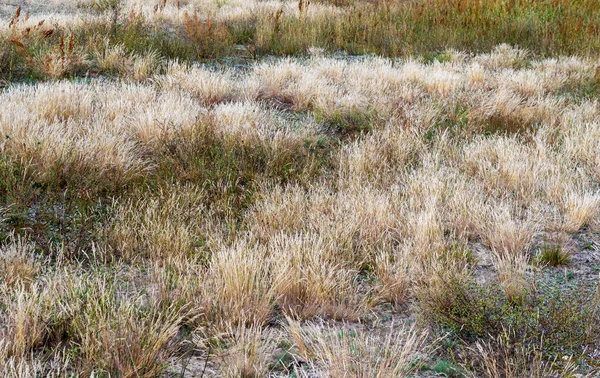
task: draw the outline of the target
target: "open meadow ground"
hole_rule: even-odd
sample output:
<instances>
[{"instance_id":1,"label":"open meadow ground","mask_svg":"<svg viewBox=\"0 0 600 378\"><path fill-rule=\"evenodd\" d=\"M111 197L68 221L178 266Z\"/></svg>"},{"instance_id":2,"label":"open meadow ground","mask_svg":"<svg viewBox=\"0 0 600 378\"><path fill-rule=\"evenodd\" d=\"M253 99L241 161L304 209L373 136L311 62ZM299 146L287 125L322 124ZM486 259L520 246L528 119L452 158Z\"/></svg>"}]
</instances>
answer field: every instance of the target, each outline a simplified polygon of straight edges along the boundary
<instances>
[{"instance_id":1,"label":"open meadow ground","mask_svg":"<svg viewBox=\"0 0 600 378\"><path fill-rule=\"evenodd\" d=\"M486 377L600 377L600 3L590 0L333 0L329 1L179 0L0 0L0 377L66 377L302 377L307 378Z\"/></svg>"}]
</instances>

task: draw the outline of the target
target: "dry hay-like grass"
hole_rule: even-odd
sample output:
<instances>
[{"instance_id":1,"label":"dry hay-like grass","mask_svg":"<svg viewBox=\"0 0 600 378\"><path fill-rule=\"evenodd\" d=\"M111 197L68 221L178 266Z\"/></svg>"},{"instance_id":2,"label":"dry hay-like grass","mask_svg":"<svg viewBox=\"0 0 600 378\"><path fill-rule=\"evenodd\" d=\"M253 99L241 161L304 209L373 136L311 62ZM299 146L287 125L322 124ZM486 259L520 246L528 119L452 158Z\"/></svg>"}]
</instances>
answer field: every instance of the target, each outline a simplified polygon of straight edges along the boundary
<instances>
[{"instance_id":1,"label":"dry hay-like grass","mask_svg":"<svg viewBox=\"0 0 600 378\"><path fill-rule=\"evenodd\" d=\"M488 312L536 305L535 273L544 268L533 262L541 241L560 234L560 246L581 237L578 251L596 252L600 201L599 180L600 111L594 98L580 88L595 89L596 62L585 58L530 59L525 51L505 45L474 56L450 50L438 61L330 58L317 52L308 58L259 61L242 70L164 61L156 55L134 55L120 45L99 51L95 58L103 70L118 72L125 78L14 84L0 93L0 197L0 303L0 372L7 376L31 376L34 371L150 377L161 375L171 358L206 356L208 366L228 376L247 376L296 371L297 375L399 377L426 363L433 337L421 329L441 320L469 343L460 364L487 377L544 373L547 366L537 349L514 351L498 335L499 325ZM580 275L590 300L576 312L556 311L554 319L582 332L580 345L564 343L592 368L599 299L589 290L596 280L587 270ZM338 334L349 322L384 328L373 320L410 315L420 311L417 326L401 328L394 334L366 331ZM335 5L320 4L305 10L308 17L316 17ZM489 285L497 289L490 298L477 297L475 287ZM516 359L539 367L506 371ZM155 17L168 17L177 5L170 2ZM231 3L218 12L242 18ZM181 7L204 6L203 2L182 1ZM265 2L253 7L280 7L279 2ZM573 367L557 363L554 368L568 372ZM481 329L497 334L487 340Z\"/></svg>"}]
</instances>

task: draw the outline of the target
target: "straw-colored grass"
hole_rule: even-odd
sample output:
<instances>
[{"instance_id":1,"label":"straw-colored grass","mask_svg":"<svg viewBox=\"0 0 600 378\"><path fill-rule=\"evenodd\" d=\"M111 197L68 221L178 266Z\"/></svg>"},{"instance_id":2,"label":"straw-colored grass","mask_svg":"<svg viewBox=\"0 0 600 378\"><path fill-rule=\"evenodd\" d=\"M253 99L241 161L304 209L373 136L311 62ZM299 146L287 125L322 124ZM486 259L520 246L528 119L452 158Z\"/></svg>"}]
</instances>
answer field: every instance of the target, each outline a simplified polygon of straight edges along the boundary
<instances>
[{"instance_id":1,"label":"straw-colored grass","mask_svg":"<svg viewBox=\"0 0 600 378\"><path fill-rule=\"evenodd\" d=\"M533 1L244 1L240 0L84 1L29 1L19 12L11 5L0 4L0 376L82 376L162 377L179 367L190 376L399 377L452 366L444 373L476 377L597 375L600 326L598 284L600 212L600 121L598 63L597 11L591 2Z\"/></svg>"}]
</instances>

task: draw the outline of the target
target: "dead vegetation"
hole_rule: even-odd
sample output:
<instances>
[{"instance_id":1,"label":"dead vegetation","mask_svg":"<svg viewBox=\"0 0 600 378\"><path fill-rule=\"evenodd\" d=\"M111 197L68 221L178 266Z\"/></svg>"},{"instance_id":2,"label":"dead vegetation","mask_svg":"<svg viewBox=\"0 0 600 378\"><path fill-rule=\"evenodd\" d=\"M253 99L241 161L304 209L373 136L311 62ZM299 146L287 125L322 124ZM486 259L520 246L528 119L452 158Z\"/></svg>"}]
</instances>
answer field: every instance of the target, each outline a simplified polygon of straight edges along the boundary
<instances>
[{"instance_id":1,"label":"dead vegetation","mask_svg":"<svg viewBox=\"0 0 600 378\"><path fill-rule=\"evenodd\" d=\"M395 377L424 375L490 377L596 376L599 368L600 254L600 118L597 61L583 56L540 57L537 53L502 43L478 55L447 49L433 57L390 59L379 56L329 56L305 26L326 25L325 17L346 17L354 6L394 15L402 6L394 2L226 2L219 8L211 1L162 1L150 4L109 0L87 5L99 19L42 21L39 14L14 13L0 49L0 57L8 57L8 86L0 92L0 374L7 377L80 376L166 377L175 374L198 376ZM247 22L278 22L268 39L255 39L255 52L271 43L295 44L277 37L297 26L313 46L308 56L261 60L241 66L192 64L164 53L160 44L137 38L145 27L182 21L183 29L171 29L173 41L195 41L194 59L223 54L234 30ZM490 16L478 7L484 2L462 2L462 14ZM81 72L104 75L81 80ZM114 28L115 34L94 34Z\"/></svg>"}]
</instances>

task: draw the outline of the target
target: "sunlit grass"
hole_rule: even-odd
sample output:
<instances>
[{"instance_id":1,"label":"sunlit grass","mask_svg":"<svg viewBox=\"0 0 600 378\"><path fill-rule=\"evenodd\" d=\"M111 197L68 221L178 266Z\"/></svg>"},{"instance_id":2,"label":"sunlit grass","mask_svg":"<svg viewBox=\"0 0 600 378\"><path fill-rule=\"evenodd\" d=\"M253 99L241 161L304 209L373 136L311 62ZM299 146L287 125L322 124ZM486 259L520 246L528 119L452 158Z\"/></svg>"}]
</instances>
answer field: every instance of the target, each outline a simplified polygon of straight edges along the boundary
<instances>
[{"instance_id":1,"label":"sunlit grass","mask_svg":"<svg viewBox=\"0 0 600 378\"><path fill-rule=\"evenodd\" d=\"M600 298L597 255L600 226L600 108L595 97L598 91L596 10L591 1L361 1L265 2L194 0L51 2L32 2L19 13L0 4L0 14L9 16L0 33L0 373L6 377L81 376L157 377L172 374L197 376L398 377L430 370L451 376L496 377L597 376Z\"/></svg>"}]
</instances>

